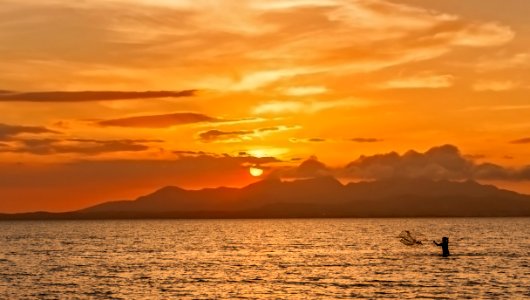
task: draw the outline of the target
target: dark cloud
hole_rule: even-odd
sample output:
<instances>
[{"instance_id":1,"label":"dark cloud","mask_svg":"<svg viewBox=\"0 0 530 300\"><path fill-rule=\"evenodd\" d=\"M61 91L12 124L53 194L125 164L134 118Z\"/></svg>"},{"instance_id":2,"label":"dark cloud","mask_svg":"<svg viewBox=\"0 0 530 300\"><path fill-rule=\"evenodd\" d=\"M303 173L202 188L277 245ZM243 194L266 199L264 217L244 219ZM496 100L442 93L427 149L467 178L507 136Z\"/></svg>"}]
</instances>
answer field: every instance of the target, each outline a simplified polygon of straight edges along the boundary
<instances>
[{"instance_id":1,"label":"dark cloud","mask_svg":"<svg viewBox=\"0 0 530 300\"><path fill-rule=\"evenodd\" d=\"M277 170L271 175L282 178L304 178L326 176L330 175L339 178L370 180L381 180L399 178L421 178L435 180L504 180L509 181L530 180L530 166L518 169L508 168L491 163L476 163L473 158L461 154L458 148L452 145L444 145L442 146L434 147L423 153L411 150L401 155L396 152L367 156L363 156L343 167L334 168L326 166L315 157L305 160L295 167L285 167Z\"/></svg>"},{"instance_id":2,"label":"dark cloud","mask_svg":"<svg viewBox=\"0 0 530 300\"><path fill-rule=\"evenodd\" d=\"M526 166L524 167L518 171L516 175L517 175L516 178L522 180L530 180L530 166Z\"/></svg>"},{"instance_id":3,"label":"dark cloud","mask_svg":"<svg viewBox=\"0 0 530 300\"><path fill-rule=\"evenodd\" d=\"M324 164L325 163L320 162L316 156L313 156L303 161L296 167L290 167L278 168L272 173L268 176L275 178L297 179L306 178L310 178L326 176L334 175L335 171ZM295 158L290 161L297 161L302 160L298 158Z\"/></svg>"},{"instance_id":4,"label":"dark cloud","mask_svg":"<svg viewBox=\"0 0 530 300\"><path fill-rule=\"evenodd\" d=\"M279 127L277 127L273 126L275 127L270 127L260 128L255 131L259 132L269 132L281 130L281 128Z\"/></svg>"},{"instance_id":5,"label":"dark cloud","mask_svg":"<svg viewBox=\"0 0 530 300\"><path fill-rule=\"evenodd\" d=\"M148 99L165 98L175 98L196 96L197 90L184 90L182 91L61 91L39 92L14 92L0 93L0 102L79 102L100 101L123 100Z\"/></svg>"},{"instance_id":6,"label":"dark cloud","mask_svg":"<svg viewBox=\"0 0 530 300\"><path fill-rule=\"evenodd\" d=\"M23 134L38 134L59 133L44 127L34 126L9 125L0 123L0 140L8 140L16 136Z\"/></svg>"},{"instance_id":7,"label":"dark cloud","mask_svg":"<svg viewBox=\"0 0 530 300\"><path fill-rule=\"evenodd\" d=\"M363 156L347 165L345 169L348 175L355 177L372 179L395 178L419 178L423 177L435 179L461 179L470 176L473 167L473 163L463 157L455 146L448 145L431 148L426 153L420 153L412 150L402 155L395 152L370 156Z\"/></svg>"},{"instance_id":8,"label":"dark cloud","mask_svg":"<svg viewBox=\"0 0 530 300\"><path fill-rule=\"evenodd\" d=\"M482 179L489 180L487 179L496 180L509 180L513 176L513 172L512 172L501 166L491 163L485 163L478 165L474 166L473 171L472 177Z\"/></svg>"},{"instance_id":9,"label":"dark cloud","mask_svg":"<svg viewBox=\"0 0 530 300\"><path fill-rule=\"evenodd\" d=\"M321 143L329 141L327 139L319 138L301 138L303 139L295 138L291 138L288 140L292 143Z\"/></svg>"},{"instance_id":10,"label":"dark cloud","mask_svg":"<svg viewBox=\"0 0 530 300\"><path fill-rule=\"evenodd\" d=\"M243 151L239 152L236 156L225 153L221 154L211 153L213 152L198 151L180 150L175 151L171 151L175 154L180 158L198 157L225 158L230 158L241 161L242 163L259 164L277 162L281 162L277 158L271 157L262 157L258 158L253 156L248 153Z\"/></svg>"},{"instance_id":11,"label":"dark cloud","mask_svg":"<svg viewBox=\"0 0 530 300\"><path fill-rule=\"evenodd\" d=\"M204 142L227 141L240 141L253 135L256 135L261 133L265 134L265 133L296 129L300 127L294 126L278 126L274 127L270 127L260 128L253 130L242 130L230 131L210 130L199 133L199 139Z\"/></svg>"},{"instance_id":12,"label":"dark cloud","mask_svg":"<svg viewBox=\"0 0 530 300\"><path fill-rule=\"evenodd\" d=\"M246 136L251 135L255 133L253 130L247 130L231 131L209 130L199 133L199 139L204 142L212 142L220 140L238 139L244 136Z\"/></svg>"},{"instance_id":13,"label":"dark cloud","mask_svg":"<svg viewBox=\"0 0 530 300\"><path fill-rule=\"evenodd\" d=\"M372 138L352 138L348 140L350 141L360 143L371 143L380 142L384 141L382 139Z\"/></svg>"},{"instance_id":14,"label":"dark cloud","mask_svg":"<svg viewBox=\"0 0 530 300\"><path fill-rule=\"evenodd\" d=\"M97 155L106 153L121 152L140 152L150 149L149 143L160 142L156 140L105 140L83 139L69 139L65 140L53 139L21 139L16 141L16 145L1 149L0 152L27 153L38 155L69 154Z\"/></svg>"},{"instance_id":15,"label":"dark cloud","mask_svg":"<svg viewBox=\"0 0 530 300\"><path fill-rule=\"evenodd\" d=\"M160 143L164 142L163 140L155 139L122 139L120 140L110 140L113 141L117 141L133 143ZM108 142L108 140L87 139L78 138L74 138L72 139L68 139L65 141L82 142L90 142L95 143Z\"/></svg>"},{"instance_id":16,"label":"dark cloud","mask_svg":"<svg viewBox=\"0 0 530 300\"><path fill-rule=\"evenodd\" d=\"M472 160L476 160L485 159L486 157L485 155L481 154L467 154L463 156L464 158Z\"/></svg>"},{"instance_id":17,"label":"dark cloud","mask_svg":"<svg viewBox=\"0 0 530 300\"><path fill-rule=\"evenodd\" d=\"M461 154L458 148L452 145L442 145L444 146L434 147L423 153L413 151L409 151L402 155L395 152L370 156L363 156L347 165L345 168L336 172L345 176L366 179L409 178L425 178L437 180L445 179L450 180L474 179L481 180L530 180L530 173L527 167L520 169L512 169L490 163L485 163L477 164L471 159Z\"/></svg>"},{"instance_id":18,"label":"dark cloud","mask_svg":"<svg viewBox=\"0 0 530 300\"><path fill-rule=\"evenodd\" d=\"M302 143L321 142L335 142L344 141L344 139L337 140L320 138L318 137L314 137L316 138L291 138L290 141L294 143ZM345 140L360 143L374 143L383 141L382 139L370 138L353 138L351 139L347 139Z\"/></svg>"},{"instance_id":19,"label":"dark cloud","mask_svg":"<svg viewBox=\"0 0 530 300\"><path fill-rule=\"evenodd\" d=\"M530 138L524 138L520 139L514 140L509 143L513 144L530 144Z\"/></svg>"},{"instance_id":20,"label":"dark cloud","mask_svg":"<svg viewBox=\"0 0 530 300\"><path fill-rule=\"evenodd\" d=\"M206 152L202 151L198 151L180 150L175 150L177 151L173 151L173 153L179 156L195 156L206 155L210 155L211 153Z\"/></svg>"},{"instance_id":21,"label":"dark cloud","mask_svg":"<svg viewBox=\"0 0 530 300\"><path fill-rule=\"evenodd\" d=\"M297 138L292 138L288 140L293 143L315 143L326 142L327 140L323 138L305 138L301 139Z\"/></svg>"},{"instance_id":22,"label":"dark cloud","mask_svg":"<svg viewBox=\"0 0 530 300\"><path fill-rule=\"evenodd\" d=\"M245 152L239 152L238 155L232 155L225 153L218 154L216 153L201 151L177 150L172 152L177 155L179 159L192 158L200 158L207 159L205 158L216 159L220 159L220 158L241 164L242 166L253 165L266 164L278 162L282 161L274 157L258 157L252 156Z\"/></svg>"},{"instance_id":23,"label":"dark cloud","mask_svg":"<svg viewBox=\"0 0 530 300\"><path fill-rule=\"evenodd\" d=\"M208 122L225 122L229 120L224 120L197 113L173 113L171 114L140 116L100 121L96 123L101 126L131 127L156 128L171 127L171 126L195 123Z\"/></svg>"},{"instance_id":24,"label":"dark cloud","mask_svg":"<svg viewBox=\"0 0 530 300\"><path fill-rule=\"evenodd\" d=\"M315 157L311 157L300 164L294 171L294 177L301 178L306 178L324 176L330 175L330 170L325 164L321 162Z\"/></svg>"},{"instance_id":25,"label":"dark cloud","mask_svg":"<svg viewBox=\"0 0 530 300\"><path fill-rule=\"evenodd\" d=\"M530 180L530 166L526 166L518 169L511 168L507 168L502 166L490 163L485 163L476 166L473 171L473 179L493 180L516 181L523 181Z\"/></svg>"},{"instance_id":26,"label":"dark cloud","mask_svg":"<svg viewBox=\"0 0 530 300\"><path fill-rule=\"evenodd\" d=\"M325 142L326 140L327 139L319 138L311 138L307 140L310 142Z\"/></svg>"}]
</instances>

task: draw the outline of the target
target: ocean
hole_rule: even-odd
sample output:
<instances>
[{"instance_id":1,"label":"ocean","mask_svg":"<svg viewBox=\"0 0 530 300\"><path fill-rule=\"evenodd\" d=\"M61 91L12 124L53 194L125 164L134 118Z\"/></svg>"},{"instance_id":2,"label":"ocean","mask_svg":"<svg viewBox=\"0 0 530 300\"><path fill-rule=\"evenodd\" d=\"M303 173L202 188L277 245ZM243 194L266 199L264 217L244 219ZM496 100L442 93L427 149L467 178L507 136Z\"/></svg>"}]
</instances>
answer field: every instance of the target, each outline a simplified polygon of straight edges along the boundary
<instances>
[{"instance_id":1,"label":"ocean","mask_svg":"<svg viewBox=\"0 0 530 300\"><path fill-rule=\"evenodd\" d=\"M263 220L139 220L99 221L34 221L0 222L0 299L334 299L355 298L498 299L530 297L530 218L441 218L437 219L285 219ZM422 246L405 246L397 237L403 229L421 233L424 237ZM451 257L441 257L441 249L431 243L433 239L440 241L443 236L449 236Z\"/></svg>"}]
</instances>

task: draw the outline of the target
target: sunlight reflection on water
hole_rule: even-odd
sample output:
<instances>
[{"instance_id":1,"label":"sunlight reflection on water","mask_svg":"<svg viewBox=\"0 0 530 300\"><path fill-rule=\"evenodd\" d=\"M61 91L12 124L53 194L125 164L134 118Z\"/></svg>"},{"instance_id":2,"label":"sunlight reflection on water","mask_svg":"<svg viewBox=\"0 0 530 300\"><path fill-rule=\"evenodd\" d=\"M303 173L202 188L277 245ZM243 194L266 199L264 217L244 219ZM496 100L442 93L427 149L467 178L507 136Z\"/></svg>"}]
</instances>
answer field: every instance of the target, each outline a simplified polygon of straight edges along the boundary
<instances>
[{"instance_id":1,"label":"sunlight reflection on water","mask_svg":"<svg viewBox=\"0 0 530 300\"><path fill-rule=\"evenodd\" d=\"M282 220L176 220L0 222L0 298L18 299L97 298L132 299L155 298L205 299L220 298L395 298L400 299L416 297L433 298L530 298L530 218L509 219L348 219ZM428 239L425 246L409 247L402 245L396 237L402 230L413 230L423 233ZM440 249L430 244L431 239L439 240L443 236L449 236L452 257L440 258Z\"/></svg>"}]
</instances>

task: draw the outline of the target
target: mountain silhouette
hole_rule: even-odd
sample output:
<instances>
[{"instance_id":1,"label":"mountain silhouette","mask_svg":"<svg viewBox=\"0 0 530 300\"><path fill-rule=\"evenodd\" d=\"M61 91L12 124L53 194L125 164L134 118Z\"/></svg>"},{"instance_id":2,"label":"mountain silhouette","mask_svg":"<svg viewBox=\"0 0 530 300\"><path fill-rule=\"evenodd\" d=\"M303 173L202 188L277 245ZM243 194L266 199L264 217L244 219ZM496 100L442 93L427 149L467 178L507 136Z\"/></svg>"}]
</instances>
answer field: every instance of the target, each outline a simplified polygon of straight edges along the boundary
<instances>
[{"instance_id":1,"label":"mountain silhouette","mask_svg":"<svg viewBox=\"0 0 530 300\"><path fill-rule=\"evenodd\" d=\"M530 216L530 196L471 181L458 182L450 181L436 181L425 179L392 179L380 181L352 183L344 185L332 177L319 177L310 179L291 181L281 181L277 179L269 179L257 182L242 188L211 188L199 190L187 190L177 187L169 186L131 201L117 201L105 203L77 211L66 213L35 213L0 215L0 219L73 219L142 218L268 218L337 217L497 217Z\"/></svg>"}]
</instances>

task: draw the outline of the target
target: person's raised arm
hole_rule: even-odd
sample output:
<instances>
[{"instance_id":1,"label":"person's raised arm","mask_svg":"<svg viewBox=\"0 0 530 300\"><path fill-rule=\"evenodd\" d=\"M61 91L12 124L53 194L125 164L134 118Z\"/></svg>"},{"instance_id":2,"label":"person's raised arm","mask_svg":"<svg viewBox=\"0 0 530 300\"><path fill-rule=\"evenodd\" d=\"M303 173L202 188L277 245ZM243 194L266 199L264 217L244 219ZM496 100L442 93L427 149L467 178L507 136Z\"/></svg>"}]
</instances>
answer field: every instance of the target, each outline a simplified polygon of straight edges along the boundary
<instances>
[{"instance_id":1,"label":"person's raised arm","mask_svg":"<svg viewBox=\"0 0 530 300\"><path fill-rule=\"evenodd\" d=\"M432 242L437 246L441 246L441 244L439 244L435 241Z\"/></svg>"}]
</instances>

